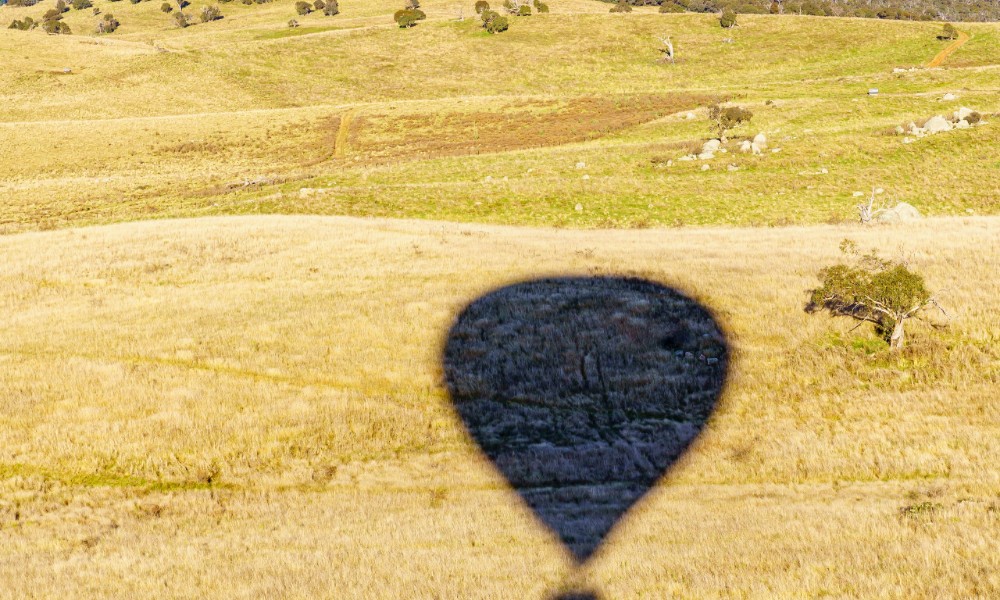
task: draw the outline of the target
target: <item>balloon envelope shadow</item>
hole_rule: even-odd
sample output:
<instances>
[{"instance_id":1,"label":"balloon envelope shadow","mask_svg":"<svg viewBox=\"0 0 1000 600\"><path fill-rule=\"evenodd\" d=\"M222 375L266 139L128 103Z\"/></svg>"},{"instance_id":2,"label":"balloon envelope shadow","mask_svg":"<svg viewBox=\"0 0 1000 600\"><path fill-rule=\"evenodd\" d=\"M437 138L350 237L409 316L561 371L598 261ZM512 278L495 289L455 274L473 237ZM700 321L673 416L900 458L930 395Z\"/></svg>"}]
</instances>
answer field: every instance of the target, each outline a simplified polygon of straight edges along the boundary
<instances>
[{"instance_id":1,"label":"balloon envelope shadow","mask_svg":"<svg viewBox=\"0 0 1000 600\"><path fill-rule=\"evenodd\" d=\"M698 435L712 411L725 383L729 354L725 336L708 309L674 289L640 279L608 277L546 278L507 286L480 297L467 306L452 325L443 353L444 375L452 401L467 430L524 501L582 563L590 557L621 516L655 484Z\"/></svg>"}]
</instances>

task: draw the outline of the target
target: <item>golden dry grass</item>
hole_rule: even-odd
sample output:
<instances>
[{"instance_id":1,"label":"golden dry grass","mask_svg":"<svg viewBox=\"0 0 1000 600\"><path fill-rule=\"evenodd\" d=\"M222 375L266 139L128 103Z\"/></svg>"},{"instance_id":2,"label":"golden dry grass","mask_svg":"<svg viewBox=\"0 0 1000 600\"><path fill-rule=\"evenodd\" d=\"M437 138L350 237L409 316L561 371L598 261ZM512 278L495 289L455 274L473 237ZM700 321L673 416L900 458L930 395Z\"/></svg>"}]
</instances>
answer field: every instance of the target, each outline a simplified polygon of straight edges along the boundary
<instances>
[{"instance_id":1,"label":"golden dry grass","mask_svg":"<svg viewBox=\"0 0 1000 600\"><path fill-rule=\"evenodd\" d=\"M933 220L900 228L837 227L584 232L319 217L263 217L151 222L0 237L0 304L6 319L0 334L0 597L116 597L543 598L570 576L569 561L550 535L541 530L464 437L442 391L438 352L452 318L469 299L505 283L551 274L630 274L681 287L717 311L734 344L733 375L719 409L684 463L627 518L585 575L610 598L993 598L1000 594L1000 435L995 397L1000 376L1000 278L1000 221L992 218ZM849 324L803 313L806 292L845 236L869 247L906 251L955 316L949 331L913 328L910 349L898 357L879 351L865 332L846 335Z\"/></svg>"}]
</instances>

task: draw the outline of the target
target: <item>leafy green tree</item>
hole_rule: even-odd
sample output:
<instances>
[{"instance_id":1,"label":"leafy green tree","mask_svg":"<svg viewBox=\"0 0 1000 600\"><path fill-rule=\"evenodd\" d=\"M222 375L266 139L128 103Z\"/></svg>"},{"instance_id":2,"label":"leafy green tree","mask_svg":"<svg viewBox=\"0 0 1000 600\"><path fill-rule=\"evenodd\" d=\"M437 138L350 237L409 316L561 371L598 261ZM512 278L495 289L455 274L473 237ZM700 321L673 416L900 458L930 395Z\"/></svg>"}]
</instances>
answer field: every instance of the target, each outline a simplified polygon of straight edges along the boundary
<instances>
[{"instance_id":1,"label":"leafy green tree","mask_svg":"<svg viewBox=\"0 0 1000 600\"><path fill-rule=\"evenodd\" d=\"M394 19L400 28L410 28L416 26L418 21L425 19L427 15L418 9L404 9L394 13Z\"/></svg>"},{"instance_id":2,"label":"leafy green tree","mask_svg":"<svg viewBox=\"0 0 1000 600\"><path fill-rule=\"evenodd\" d=\"M878 333L890 344L891 350L897 351L903 348L905 343L904 323L930 307L935 307L947 317L947 314L927 288L923 277L909 269L905 262L883 259L872 253L861 255L853 241L845 239L841 244L841 250L853 259L853 264L839 263L819 271L820 286L812 291L806 310L811 313L827 311L834 316L846 316L857 320L862 324L866 322L874 324Z\"/></svg>"},{"instance_id":3,"label":"leafy green tree","mask_svg":"<svg viewBox=\"0 0 1000 600\"><path fill-rule=\"evenodd\" d=\"M501 15L493 10L487 10L482 13L481 17L483 21L483 27L489 34L496 34L506 31L509 27L509 22L506 16Z\"/></svg>"},{"instance_id":4,"label":"leafy green tree","mask_svg":"<svg viewBox=\"0 0 1000 600\"><path fill-rule=\"evenodd\" d=\"M721 27L727 29L731 28L737 25L737 13L732 9L727 7L721 13L719 21Z\"/></svg>"}]
</instances>

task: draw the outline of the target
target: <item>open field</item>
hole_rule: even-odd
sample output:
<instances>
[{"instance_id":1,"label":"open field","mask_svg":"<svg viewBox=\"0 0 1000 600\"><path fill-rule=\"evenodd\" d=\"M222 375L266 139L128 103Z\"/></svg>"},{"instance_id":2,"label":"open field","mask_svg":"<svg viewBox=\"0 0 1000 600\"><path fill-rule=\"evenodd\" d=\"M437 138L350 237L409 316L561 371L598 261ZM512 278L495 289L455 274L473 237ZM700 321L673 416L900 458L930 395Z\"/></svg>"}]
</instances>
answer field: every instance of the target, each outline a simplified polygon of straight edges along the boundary
<instances>
[{"instance_id":1,"label":"open field","mask_svg":"<svg viewBox=\"0 0 1000 600\"><path fill-rule=\"evenodd\" d=\"M123 20L122 29L107 36L47 36L40 32L0 31L3 112L0 116L0 231L11 232L150 218L263 213L355 215L573 227L642 227L714 224L776 225L844 222L855 217L853 193L882 186L892 201L907 201L928 215L999 214L996 172L1000 129L992 124L903 145L901 136L887 134L894 126L967 106L988 116L1000 110L1000 25L961 24L972 37L939 68L893 73L893 68L923 66L948 44L934 38L941 24L831 18L747 16L733 33L721 29L712 15L659 15L646 8L629 15L608 15L606 4L585 0L553 2L553 13L518 19L504 35L486 36L471 18L456 22L457 3L427 0L428 21L405 32L391 23L392 2L345 3L338 17L308 15L297 30L285 26L295 11L288 0L262 5L223 4L225 20L175 29L156 4L97 1L95 5ZM703 106L719 98L748 106L756 116L733 133L738 140L763 131L778 153L719 155L704 172L699 161L679 164L676 159L710 136ZM672 35L679 51L677 65L658 63L659 35ZM30 8L0 8L0 20L42 15L50 0ZM88 11L70 11L65 18L77 33L88 33ZM876 99L864 95L871 86L881 89ZM959 99L941 102L948 91Z\"/></svg>"},{"instance_id":2,"label":"open field","mask_svg":"<svg viewBox=\"0 0 1000 600\"><path fill-rule=\"evenodd\" d=\"M996 597L1000 592L1000 430L995 396L1000 377L1000 279L1000 221L994 218L932 220L903 228L831 226L766 230L732 229L588 232L316 217L252 217L152 222L0 237L0 304L6 317L0 336L0 524L2 597L303 597L540 598L556 588L571 566L557 543L535 523L467 440L443 393L439 356L450 321L468 300L497 286L537 275L627 273L678 287L715 309L730 337L734 355L730 384L703 436L675 472L615 532L586 575L612 598ZM868 334L846 336L849 324L802 312L818 265L831 261L845 236L862 245L906 250L955 316L948 331L914 326L910 348L896 358L872 344Z\"/></svg>"},{"instance_id":3,"label":"open field","mask_svg":"<svg viewBox=\"0 0 1000 600\"><path fill-rule=\"evenodd\" d=\"M957 24L970 39L925 68L950 42L935 39L941 23L740 15L741 27L725 32L712 15L658 14L649 6L618 16L594 0L551 0L552 14L513 19L509 32L491 37L453 0L424 0L428 20L402 31L390 19L403 0L342 0L338 17L296 16L293 0L254 5L223 3L224 20L175 29L158 2L93 2L123 23L113 35L95 36L90 10L67 12L72 36L6 30L9 20L44 15L54 0L28 8L0 7L0 518L0 598L545 598L574 580L572 558L528 511L466 436L445 392L440 355L449 326L468 301L506 284L554 274L636 276L679 288L714 311L731 342L729 385L702 435L681 462L622 522L580 576L613 600L631 598L1000 598L1000 276L1000 24ZM818 270L836 259L844 237L889 256L907 255L954 318L947 329L908 325L909 347L895 355L869 329L803 311ZM710 137L707 106L721 100L753 109L753 121L732 131L729 151L709 160L680 161ZM877 187L882 203L908 202L930 218L896 226L857 226L857 203ZM986 124L904 142L894 128L964 107L981 112ZM677 44L677 65L659 63L658 35ZM770 145L760 156L735 150L760 131Z\"/></svg>"}]
</instances>

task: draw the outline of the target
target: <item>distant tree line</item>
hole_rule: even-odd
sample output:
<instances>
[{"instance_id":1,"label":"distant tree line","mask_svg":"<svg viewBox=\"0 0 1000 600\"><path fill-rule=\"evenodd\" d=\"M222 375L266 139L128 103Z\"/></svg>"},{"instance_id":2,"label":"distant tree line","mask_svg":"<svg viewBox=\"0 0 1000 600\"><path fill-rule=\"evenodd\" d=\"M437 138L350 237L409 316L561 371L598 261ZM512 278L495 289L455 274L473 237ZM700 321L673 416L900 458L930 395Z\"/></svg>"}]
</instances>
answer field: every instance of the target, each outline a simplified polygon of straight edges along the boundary
<instances>
[{"instance_id":1,"label":"distant tree line","mask_svg":"<svg viewBox=\"0 0 1000 600\"><path fill-rule=\"evenodd\" d=\"M727 9L743 14L796 14L820 16L835 16L909 20L974 21L1000 21L1000 0L601 0L606 2L636 6L660 6L660 12L708 12L717 13Z\"/></svg>"}]
</instances>

